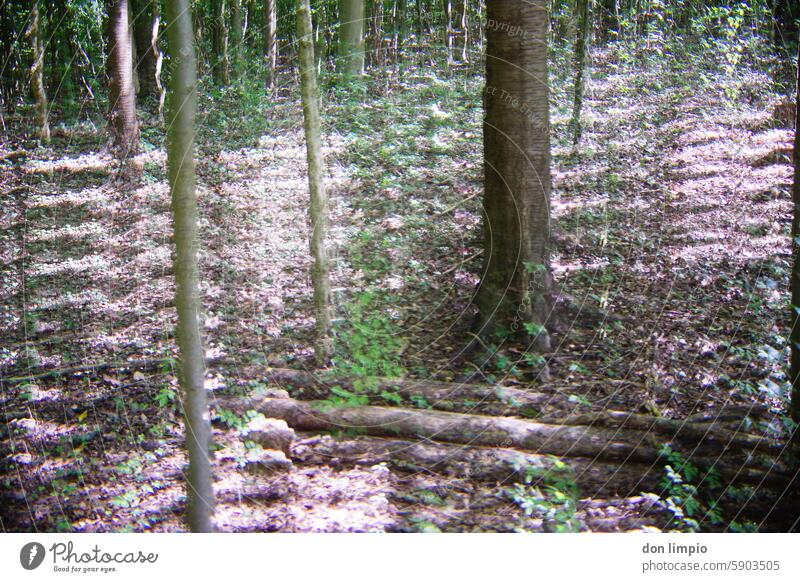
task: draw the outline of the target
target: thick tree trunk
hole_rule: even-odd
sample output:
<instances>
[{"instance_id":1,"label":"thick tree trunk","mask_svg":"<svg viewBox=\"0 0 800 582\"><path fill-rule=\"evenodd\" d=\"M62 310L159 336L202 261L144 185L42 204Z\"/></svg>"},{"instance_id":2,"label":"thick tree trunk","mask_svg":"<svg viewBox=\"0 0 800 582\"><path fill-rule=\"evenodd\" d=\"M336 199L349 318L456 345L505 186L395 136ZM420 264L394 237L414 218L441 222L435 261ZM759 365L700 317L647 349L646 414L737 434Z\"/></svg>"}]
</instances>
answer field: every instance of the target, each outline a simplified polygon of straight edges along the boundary
<instances>
[{"instance_id":1,"label":"thick tree trunk","mask_svg":"<svg viewBox=\"0 0 800 582\"><path fill-rule=\"evenodd\" d=\"M136 96L133 75L133 55L129 19L128 0L107 0L109 52L107 67L108 66L110 111L109 116L112 147L119 157L125 158L135 153L138 147L139 131L136 109Z\"/></svg>"},{"instance_id":2,"label":"thick tree trunk","mask_svg":"<svg viewBox=\"0 0 800 582\"><path fill-rule=\"evenodd\" d=\"M364 0L341 0L340 5L340 50L339 59L344 73L348 75L359 76L364 73L364 32L365 10Z\"/></svg>"},{"instance_id":3,"label":"thick tree trunk","mask_svg":"<svg viewBox=\"0 0 800 582\"><path fill-rule=\"evenodd\" d=\"M158 18L158 4L152 0L135 0L131 2L132 8L133 30L136 48L136 67L139 83L139 95L144 98L158 96L158 83L156 77L156 56L154 49L157 39L153 37L157 32L153 25L154 19Z\"/></svg>"},{"instance_id":4,"label":"thick tree trunk","mask_svg":"<svg viewBox=\"0 0 800 582\"><path fill-rule=\"evenodd\" d=\"M242 45L243 38L241 0L231 0L230 38L231 67L234 78L239 78L243 46Z\"/></svg>"},{"instance_id":5,"label":"thick tree trunk","mask_svg":"<svg viewBox=\"0 0 800 582\"><path fill-rule=\"evenodd\" d=\"M662 448L664 444L681 444L680 451L686 450L688 459L699 466L712 467L727 481L737 483L754 483L764 486L786 486L796 473L786 465L788 454L783 447L777 447L773 456L767 459L757 454L758 447L741 447L739 442L721 440L711 436L696 438L671 437L648 430L597 427L584 425L555 425L513 418L371 406L344 407L332 405L325 401L304 402L286 398L223 399L217 401L217 406L243 411L254 409L268 417L282 419L296 430L315 431L352 430L372 436L409 437L441 442L490 447L512 448L537 454L589 458L597 461L642 464L662 462Z\"/></svg>"},{"instance_id":6,"label":"thick tree trunk","mask_svg":"<svg viewBox=\"0 0 800 582\"><path fill-rule=\"evenodd\" d=\"M174 263L176 286L176 304L178 315L177 335L180 352L180 371L181 401L185 417L185 427L189 464L187 483L187 516L190 529L195 532L210 532L213 528L212 521L214 502L213 481L210 464L211 438L208 407L204 382L205 363L198 314L200 310L197 253L198 242L194 155L194 126L197 78L190 5L188 0L171 0L167 3L168 37L172 60L170 120L168 134L168 160L176 252Z\"/></svg>"},{"instance_id":7,"label":"thick tree trunk","mask_svg":"<svg viewBox=\"0 0 800 582\"><path fill-rule=\"evenodd\" d=\"M588 65L587 61L591 27L590 22L590 0L577 0L576 8L577 14L577 31L574 52L574 63L575 73L573 103L573 110L571 122L573 137L573 144L578 145L582 134L581 115L586 83L586 77L588 73Z\"/></svg>"},{"instance_id":8,"label":"thick tree trunk","mask_svg":"<svg viewBox=\"0 0 800 582\"><path fill-rule=\"evenodd\" d=\"M41 18L38 0L33 2L30 15L30 22L26 33L31 44L33 62L30 69L30 84L32 96L36 104L37 126L37 134L40 139L45 142L49 141L50 135L48 116L48 103L43 79L44 61L44 46L42 38Z\"/></svg>"},{"instance_id":9,"label":"thick tree trunk","mask_svg":"<svg viewBox=\"0 0 800 582\"><path fill-rule=\"evenodd\" d=\"M795 112L794 165L792 236L793 264L791 283L791 308L790 319L791 323L790 336L791 354L790 379L792 387L791 398L791 416L795 422L800 423L800 60L798 60L797 79L797 98Z\"/></svg>"},{"instance_id":10,"label":"thick tree trunk","mask_svg":"<svg viewBox=\"0 0 800 582\"><path fill-rule=\"evenodd\" d=\"M211 21L211 35L213 56L212 69L214 80L217 85L224 85L230 83L229 72L228 37L225 24L226 22L226 7L225 0L212 0L211 5L212 12Z\"/></svg>"},{"instance_id":11,"label":"thick tree trunk","mask_svg":"<svg viewBox=\"0 0 800 582\"><path fill-rule=\"evenodd\" d=\"M311 13L309 0L298 0L297 11L297 28L300 62L301 93L307 154L311 225L310 248L314 261L312 269L312 281L314 292L314 300L316 335L315 352L318 362L323 363L327 362L332 354L329 266L326 244L328 233L328 199L324 181L324 161L321 142L321 126L319 108L319 95L314 54Z\"/></svg>"},{"instance_id":12,"label":"thick tree trunk","mask_svg":"<svg viewBox=\"0 0 800 582\"><path fill-rule=\"evenodd\" d=\"M520 335L526 332L533 338L533 348L541 350L549 349L549 336L545 328L551 313L553 282L549 264L550 214L550 133L547 58L547 20L546 0L510 0L506 2L488 2L487 10L487 38L484 137L485 184L484 201L484 268L475 303L479 313L476 330L479 335L489 336L500 330Z\"/></svg>"},{"instance_id":13,"label":"thick tree trunk","mask_svg":"<svg viewBox=\"0 0 800 582\"><path fill-rule=\"evenodd\" d=\"M277 0L265 0L265 9L264 43L266 70L266 85L268 89L274 88L277 65Z\"/></svg>"}]
</instances>

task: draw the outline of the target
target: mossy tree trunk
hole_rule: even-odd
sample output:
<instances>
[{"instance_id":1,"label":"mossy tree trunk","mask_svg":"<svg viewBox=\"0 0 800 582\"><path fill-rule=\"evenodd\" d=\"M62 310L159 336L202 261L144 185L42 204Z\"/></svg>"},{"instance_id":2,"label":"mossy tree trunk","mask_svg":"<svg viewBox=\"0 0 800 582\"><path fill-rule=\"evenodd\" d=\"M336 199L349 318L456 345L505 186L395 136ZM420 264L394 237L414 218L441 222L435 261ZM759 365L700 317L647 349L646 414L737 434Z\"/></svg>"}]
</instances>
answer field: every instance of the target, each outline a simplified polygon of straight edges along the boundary
<instances>
[{"instance_id":1,"label":"mossy tree trunk","mask_svg":"<svg viewBox=\"0 0 800 582\"><path fill-rule=\"evenodd\" d=\"M549 262L551 176L550 171L550 128L548 99L547 44L547 1L504 0L487 3L487 21L494 23L487 31L484 143L485 180L484 193L484 269L475 301L478 312L476 331L478 335L491 336L498 332L531 336L533 349L549 350L549 336L545 328L551 312L553 283Z\"/></svg>"},{"instance_id":2,"label":"mossy tree trunk","mask_svg":"<svg viewBox=\"0 0 800 582\"><path fill-rule=\"evenodd\" d=\"M310 248L313 259L312 276L314 299L316 334L315 352L318 362L323 364L328 361L332 353L330 302L329 262L326 246L329 226L328 209L328 199L324 181L324 162L321 143L321 126L319 108L319 95L313 43L313 34L310 5L309 0L298 0L297 9L297 33L299 46L301 93L307 153L311 227Z\"/></svg>"},{"instance_id":3,"label":"mossy tree trunk","mask_svg":"<svg viewBox=\"0 0 800 582\"><path fill-rule=\"evenodd\" d=\"M129 17L129 7L128 0L107 0L108 18L108 32L109 52L107 66L109 81L109 95L110 107L109 116L112 147L119 157L125 158L135 153L138 147L139 129L136 111L136 94L133 73L133 51Z\"/></svg>"},{"instance_id":4,"label":"mossy tree trunk","mask_svg":"<svg viewBox=\"0 0 800 582\"><path fill-rule=\"evenodd\" d=\"M44 82L44 46L42 38L42 22L38 0L32 3L29 26L26 32L31 46L33 62L30 68L30 84L32 96L35 102L37 132L38 138L45 142L49 141L50 137L48 114L48 102Z\"/></svg>"},{"instance_id":5,"label":"mossy tree trunk","mask_svg":"<svg viewBox=\"0 0 800 582\"><path fill-rule=\"evenodd\" d=\"M353 76L361 76L364 71L364 32L365 10L364 0L341 0L340 7L340 19L341 23L340 34L340 48L339 61L345 74Z\"/></svg>"},{"instance_id":6,"label":"mossy tree trunk","mask_svg":"<svg viewBox=\"0 0 800 582\"><path fill-rule=\"evenodd\" d=\"M187 517L192 532L212 532L214 497L210 458L211 437L208 407L204 382L205 362L198 314L200 310L197 252L198 242L197 209L195 186L194 145L197 78L190 5L188 0L170 0L167 4L168 38L173 67L170 82L171 94L168 137L168 160L176 252L174 262L178 319L177 335L180 354L179 371L189 464L187 483Z\"/></svg>"}]
</instances>

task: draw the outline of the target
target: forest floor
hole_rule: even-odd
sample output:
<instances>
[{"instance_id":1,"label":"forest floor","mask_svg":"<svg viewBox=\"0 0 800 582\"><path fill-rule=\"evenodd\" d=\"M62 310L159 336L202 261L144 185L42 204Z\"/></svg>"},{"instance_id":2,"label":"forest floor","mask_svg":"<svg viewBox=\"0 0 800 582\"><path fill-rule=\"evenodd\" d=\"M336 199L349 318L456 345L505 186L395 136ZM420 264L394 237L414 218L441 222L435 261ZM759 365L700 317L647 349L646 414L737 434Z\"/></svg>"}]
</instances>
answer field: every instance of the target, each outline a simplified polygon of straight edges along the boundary
<instances>
[{"instance_id":1,"label":"forest floor","mask_svg":"<svg viewBox=\"0 0 800 582\"><path fill-rule=\"evenodd\" d=\"M523 345L503 340L479 360L464 355L473 314L470 304L480 272L481 78L409 65L345 94L331 90L326 97L325 126L331 208L337 343L334 367L350 374L464 380L569 394L573 411L616 409L678 419L725 408L736 410L764 435L786 436L785 327L788 283L792 131L775 114L778 98L767 75L743 66L728 71L708 53L691 55L653 54L622 46L595 53L584 140L574 149L567 135L569 87L565 73L553 79L554 272L570 310L555 335L544 382L542 362ZM148 117L135 181L122 178L91 123L57 127L51 147L10 139L0 148L4 201L0 208L0 389L2 473L0 528L5 531L182 531L184 452L175 384L169 198L161 127ZM231 91L213 107L205 100L199 135L202 288L211 398L270 386L269 367L313 369L305 156L299 107L294 91L277 91L271 102L249 101ZM632 490L608 499L583 490L572 507L544 503L535 491L424 470L319 458L309 453L325 437L299 435L291 471L259 475L248 470L236 421L214 422L218 528L225 531L619 531L678 528L659 491ZM770 514L746 527L770 530Z\"/></svg>"}]
</instances>

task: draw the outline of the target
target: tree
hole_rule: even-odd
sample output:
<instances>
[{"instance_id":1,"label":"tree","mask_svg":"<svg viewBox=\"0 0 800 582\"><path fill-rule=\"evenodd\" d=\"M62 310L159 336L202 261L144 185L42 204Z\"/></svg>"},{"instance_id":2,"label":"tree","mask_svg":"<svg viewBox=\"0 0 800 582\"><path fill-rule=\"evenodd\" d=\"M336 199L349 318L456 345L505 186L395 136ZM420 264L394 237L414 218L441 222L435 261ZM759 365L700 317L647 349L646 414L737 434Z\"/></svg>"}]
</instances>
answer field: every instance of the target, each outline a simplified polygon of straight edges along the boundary
<instances>
[{"instance_id":1,"label":"tree","mask_svg":"<svg viewBox=\"0 0 800 582\"><path fill-rule=\"evenodd\" d=\"M231 12L230 31L231 54L232 67L234 75L238 77L241 63L241 56L243 36L242 23L241 4L240 0L231 0Z\"/></svg>"},{"instance_id":2,"label":"tree","mask_svg":"<svg viewBox=\"0 0 800 582\"><path fill-rule=\"evenodd\" d=\"M133 29L136 53L135 69L137 73L139 83L138 88L138 94L142 97L157 96L159 83L156 70L157 66L157 59L156 55L158 27L157 22L159 18L158 3L151 0L134 0L131 2Z\"/></svg>"},{"instance_id":3,"label":"tree","mask_svg":"<svg viewBox=\"0 0 800 582\"><path fill-rule=\"evenodd\" d=\"M35 0L32 5L30 16L30 22L26 32L32 49L33 62L30 69L30 82L31 92L36 104L37 124L37 134L41 140L47 142L50 138L50 133L48 117L48 103L43 79L44 61L44 47L42 37L40 12L38 0Z\"/></svg>"},{"instance_id":4,"label":"tree","mask_svg":"<svg viewBox=\"0 0 800 582\"><path fill-rule=\"evenodd\" d=\"M550 220L549 200L551 187L547 57L547 0L490 0L487 4L487 21L494 23L487 30L484 142L485 179L483 205L484 213L484 271L475 300L478 311L477 331L480 336L502 331L517 333L528 332L534 339L534 346L540 350L549 349L549 336L544 328L552 305L553 282L548 255Z\"/></svg>"},{"instance_id":5,"label":"tree","mask_svg":"<svg viewBox=\"0 0 800 582\"><path fill-rule=\"evenodd\" d=\"M365 11L364 0L341 0L340 9L341 26L340 31L340 60L343 72L347 75L360 76L364 71L364 29Z\"/></svg>"},{"instance_id":6,"label":"tree","mask_svg":"<svg viewBox=\"0 0 800 582\"><path fill-rule=\"evenodd\" d=\"M266 84L268 89L274 88L277 63L277 0L265 0L265 18L266 22L264 28L265 57L266 65Z\"/></svg>"},{"instance_id":7,"label":"tree","mask_svg":"<svg viewBox=\"0 0 800 582\"><path fill-rule=\"evenodd\" d=\"M187 481L187 517L192 532L211 532L214 501L213 483L210 462L211 433L204 379L204 355L198 315L200 308L197 255L198 237L194 155L194 126L197 78L191 14L189 0L171 0L167 3L168 39L173 66L170 82L171 93L168 135L168 162L176 253L174 263L176 286L175 298L178 316L177 336L180 354L179 374L181 389L181 400L184 413L189 466Z\"/></svg>"},{"instance_id":8,"label":"tree","mask_svg":"<svg viewBox=\"0 0 800 582\"><path fill-rule=\"evenodd\" d=\"M791 395L791 415L794 421L800 423L800 124L800 107L795 107L794 169L793 198L793 215L791 235L792 236L793 266L791 285L791 312L790 317L791 325L790 336L791 352L790 379L792 388ZM799 59L797 73L797 95L798 99L796 103L800 104L800 61ZM800 46L798 46L798 57L800 60Z\"/></svg>"},{"instance_id":9,"label":"tree","mask_svg":"<svg viewBox=\"0 0 800 582\"><path fill-rule=\"evenodd\" d=\"M319 108L319 95L313 44L311 13L309 0L298 0L297 11L297 33L299 46L301 93L307 154L311 228L310 247L314 262L312 269L312 281L314 293L315 320L317 338L315 349L317 359L320 363L327 361L332 353L330 304L329 262L327 254L326 243L328 231L328 200L323 177L324 165L321 144L321 126Z\"/></svg>"},{"instance_id":10,"label":"tree","mask_svg":"<svg viewBox=\"0 0 800 582\"><path fill-rule=\"evenodd\" d=\"M109 116L112 147L117 155L124 158L134 153L138 147L139 131L136 110L136 95L133 76L133 62L132 37L130 32L128 0L107 0L109 52L107 66L109 81L109 93L110 109Z\"/></svg>"},{"instance_id":11,"label":"tree","mask_svg":"<svg viewBox=\"0 0 800 582\"><path fill-rule=\"evenodd\" d=\"M581 113L586 82L588 49L591 29L590 20L589 0L577 0L576 6L577 16L577 27L574 54L574 63L575 73L573 107L571 123L573 134L573 142L576 146L580 140L582 132L581 121Z\"/></svg>"},{"instance_id":12,"label":"tree","mask_svg":"<svg viewBox=\"0 0 800 582\"><path fill-rule=\"evenodd\" d=\"M226 20L225 17L226 11L225 4L225 0L211 0L211 11L212 9L211 21L212 63L212 67L214 82L219 85L230 83L228 61L228 38L225 25Z\"/></svg>"}]
</instances>

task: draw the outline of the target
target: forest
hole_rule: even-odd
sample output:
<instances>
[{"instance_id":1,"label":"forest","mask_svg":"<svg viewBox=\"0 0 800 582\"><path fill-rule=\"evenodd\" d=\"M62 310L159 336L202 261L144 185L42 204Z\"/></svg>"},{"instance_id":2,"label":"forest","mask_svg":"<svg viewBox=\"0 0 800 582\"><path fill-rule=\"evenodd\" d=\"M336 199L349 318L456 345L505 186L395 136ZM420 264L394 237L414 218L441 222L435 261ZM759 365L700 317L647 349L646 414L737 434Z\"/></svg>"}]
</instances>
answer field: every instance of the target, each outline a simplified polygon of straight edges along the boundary
<instances>
[{"instance_id":1,"label":"forest","mask_svg":"<svg viewBox=\"0 0 800 582\"><path fill-rule=\"evenodd\" d=\"M0 0L0 532L800 532L800 139L797 134L799 2L779 0Z\"/></svg>"}]
</instances>

